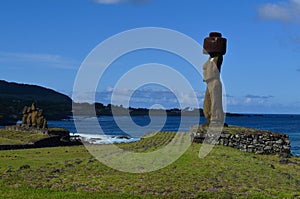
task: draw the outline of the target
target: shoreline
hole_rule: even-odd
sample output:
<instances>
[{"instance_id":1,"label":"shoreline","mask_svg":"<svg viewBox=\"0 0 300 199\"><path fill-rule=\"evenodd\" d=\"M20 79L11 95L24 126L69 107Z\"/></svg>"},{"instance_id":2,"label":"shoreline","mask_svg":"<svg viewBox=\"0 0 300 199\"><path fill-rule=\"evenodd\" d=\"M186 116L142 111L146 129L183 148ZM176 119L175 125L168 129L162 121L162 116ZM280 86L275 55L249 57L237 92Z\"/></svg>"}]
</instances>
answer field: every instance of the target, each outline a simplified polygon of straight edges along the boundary
<instances>
[{"instance_id":1,"label":"shoreline","mask_svg":"<svg viewBox=\"0 0 300 199\"><path fill-rule=\"evenodd\" d=\"M291 151L294 156L300 156L300 140L298 134L300 127L299 123L300 117L295 115L285 114L270 114L262 116L255 117L253 116L248 118L242 117L227 117L226 120L229 125L243 126L256 129L273 131L278 132L282 132L288 135L291 141ZM105 134L104 138L102 138L101 143L118 143L118 141L106 141L106 140L114 137L128 135L118 128L118 127L114 122L114 118L110 116L104 116L98 118L98 119ZM76 128L72 119L66 120L54 120L49 121L49 127L59 127L67 129L71 132L70 135L78 135ZM180 117L170 116L161 131L178 131L178 127L177 125L180 121ZM84 134L83 137L96 138L92 141L99 141L99 135L96 131L97 128L86 126L89 128L83 129ZM140 125L147 125L149 121L149 118L135 116L133 119L133 121ZM133 132L129 134L135 139L140 137L144 134L141 132ZM187 129L194 124L192 123L186 125ZM151 129L145 128L145 132L151 132ZM86 119L87 125L89 121L89 118L85 117L82 119ZM88 134L84 132L92 132ZM201 123L205 122L202 119ZM186 129L183 129L184 132Z\"/></svg>"}]
</instances>

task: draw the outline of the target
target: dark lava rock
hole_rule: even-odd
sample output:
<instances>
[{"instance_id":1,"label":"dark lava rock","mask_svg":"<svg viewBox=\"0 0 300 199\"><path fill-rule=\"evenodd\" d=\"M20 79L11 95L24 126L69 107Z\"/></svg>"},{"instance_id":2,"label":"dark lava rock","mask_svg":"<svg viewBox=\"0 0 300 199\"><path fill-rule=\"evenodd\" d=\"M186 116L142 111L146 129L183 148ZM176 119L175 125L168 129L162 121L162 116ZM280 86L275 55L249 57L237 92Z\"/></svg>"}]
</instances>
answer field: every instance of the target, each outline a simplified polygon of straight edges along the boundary
<instances>
[{"instance_id":1,"label":"dark lava rock","mask_svg":"<svg viewBox=\"0 0 300 199\"><path fill-rule=\"evenodd\" d=\"M14 171L12 170L14 169L10 168L6 170L6 173L10 173Z\"/></svg>"},{"instance_id":2,"label":"dark lava rock","mask_svg":"<svg viewBox=\"0 0 300 199\"><path fill-rule=\"evenodd\" d=\"M82 163L82 160L77 160L73 163L75 164L79 164Z\"/></svg>"},{"instance_id":3,"label":"dark lava rock","mask_svg":"<svg viewBox=\"0 0 300 199\"><path fill-rule=\"evenodd\" d=\"M127 136L119 136L116 138L121 139L131 139Z\"/></svg>"},{"instance_id":4,"label":"dark lava rock","mask_svg":"<svg viewBox=\"0 0 300 199\"><path fill-rule=\"evenodd\" d=\"M29 169L31 167L28 165L22 165L22 167L21 165L19 169L22 170Z\"/></svg>"},{"instance_id":5,"label":"dark lava rock","mask_svg":"<svg viewBox=\"0 0 300 199\"><path fill-rule=\"evenodd\" d=\"M290 158L291 156L291 154L287 153L280 153L279 156L281 158Z\"/></svg>"},{"instance_id":6,"label":"dark lava rock","mask_svg":"<svg viewBox=\"0 0 300 199\"><path fill-rule=\"evenodd\" d=\"M275 166L273 164L269 164L268 166L273 169L275 169Z\"/></svg>"},{"instance_id":7,"label":"dark lava rock","mask_svg":"<svg viewBox=\"0 0 300 199\"><path fill-rule=\"evenodd\" d=\"M278 162L281 164L297 164L297 162L294 162L287 159L283 159Z\"/></svg>"},{"instance_id":8,"label":"dark lava rock","mask_svg":"<svg viewBox=\"0 0 300 199\"><path fill-rule=\"evenodd\" d=\"M52 170L51 173L56 173L60 172L60 169L56 168Z\"/></svg>"}]
</instances>

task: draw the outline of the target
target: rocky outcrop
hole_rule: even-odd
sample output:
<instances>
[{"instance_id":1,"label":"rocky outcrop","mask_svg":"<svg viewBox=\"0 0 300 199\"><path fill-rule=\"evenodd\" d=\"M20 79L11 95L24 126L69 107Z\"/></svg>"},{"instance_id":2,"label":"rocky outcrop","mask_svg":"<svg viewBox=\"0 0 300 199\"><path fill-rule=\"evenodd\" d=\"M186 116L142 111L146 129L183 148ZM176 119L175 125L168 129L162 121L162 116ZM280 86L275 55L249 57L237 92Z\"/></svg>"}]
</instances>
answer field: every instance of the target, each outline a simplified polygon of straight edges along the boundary
<instances>
[{"instance_id":1,"label":"rocky outcrop","mask_svg":"<svg viewBox=\"0 0 300 199\"><path fill-rule=\"evenodd\" d=\"M82 141L81 143L80 139L73 139L71 142L70 140L68 141L62 139L61 137L57 136L53 136L51 137L45 138L37 141L31 144L27 144L19 145L21 144L15 145L0 145L0 150L11 150L24 149L41 148L48 147L67 146L73 146L82 145Z\"/></svg>"},{"instance_id":2,"label":"rocky outcrop","mask_svg":"<svg viewBox=\"0 0 300 199\"><path fill-rule=\"evenodd\" d=\"M247 152L252 152L258 154L284 154L291 155L290 148L290 141L288 135L264 130L259 130L233 126L229 127L223 128L221 135L218 139L217 144L221 145L228 146ZM197 126L191 127L193 142L202 143L207 135L207 127Z\"/></svg>"},{"instance_id":3,"label":"rocky outcrop","mask_svg":"<svg viewBox=\"0 0 300 199\"><path fill-rule=\"evenodd\" d=\"M41 148L46 147L67 146L82 145L82 143L80 137L76 136L70 136L70 134L68 130L61 128L56 128L40 129L32 127L18 125L14 125L12 126L6 126L7 131L8 130L15 131L20 131L25 134L29 132L31 133L44 134L46 135L46 137L35 141L33 141L29 144L4 145L0 145L0 150L7 150L20 149Z\"/></svg>"},{"instance_id":4,"label":"rocky outcrop","mask_svg":"<svg viewBox=\"0 0 300 199\"><path fill-rule=\"evenodd\" d=\"M81 141L79 139L73 140L71 141L69 136L68 138L59 136L50 136L52 137L44 138L35 142L34 144L35 148L50 147L63 146L67 146L82 145Z\"/></svg>"}]
</instances>

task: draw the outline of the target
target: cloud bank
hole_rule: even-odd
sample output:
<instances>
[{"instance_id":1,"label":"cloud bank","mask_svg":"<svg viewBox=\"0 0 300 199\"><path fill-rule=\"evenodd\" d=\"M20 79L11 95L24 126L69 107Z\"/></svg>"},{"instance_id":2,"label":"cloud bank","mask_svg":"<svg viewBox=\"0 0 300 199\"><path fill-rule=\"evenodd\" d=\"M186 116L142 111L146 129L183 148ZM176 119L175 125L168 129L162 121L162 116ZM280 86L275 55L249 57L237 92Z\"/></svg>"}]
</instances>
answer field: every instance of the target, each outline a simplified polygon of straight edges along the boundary
<instances>
[{"instance_id":1,"label":"cloud bank","mask_svg":"<svg viewBox=\"0 0 300 199\"><path fill-rule=\"evenodd\" d=\"M167 90L163 90L147 89L137 90L131 97L130 95L131 91L127 89L118 89L114 91L117 98L114 105L125 105L128 98L130 99L129 106L136 108L150 108L154 105L160 105L161 108L169 109L172 108L184 108L188 107L193 108L202 108L205 92L196 92L195 95L197 96L199 103L199 107L193 107L191 100L191 93L176 91L178 98L171 92ZM226 112L239 113L259 113L263 114L268 113L272 113L276 114L281 113L299 113L300 109L299 103L291 104L279 104L273 101L275 97L271 95L261 95L250 94L240 97L236 97L231 95L227 95L226 104ZM112 88L108 88L105 90L99 91L95 93L95 97L92 93L81 93L81 96L77 102L87 102L92 103L96 101L102 103L106 105L111 103L111 97L113 90ZM182 107L179 106L180 102L182 103Z\"/></svg>"},{"instance_id":2,"label":"cloud bank","mask_svg":"<svg viewBox=\"0 0 300 199\"><path fill-rule=\"evenodd\" d=\"M63 57L59 55L53 54L40 54L34 53L14 52L0 52L0 61L1 65L19 67L24 67L28 66L41 67L55 68L66 69L75 69L78 64L76 61L68 58Z\"/></svg>"},{"instance_id":3,"label":"cloud bank","mask_svg":"<svg viewBox=\"0 0 300 199\"><path fill-rule=\"evenodd\" d=\"M293 22L300 23L300 0L290 0L288 1L280 2L276 3L272 3L262 4L262 5L258 7L258 15L261 19L266 20L272 20L284 22Z\"/></svg>"},{"instance_id":4,"label":"cloud bank","mask_svg":"<svg viewBox=\"0 0 300 199\"><path fill-rule=\"evenodd\" d=\"M134 91L127 89L119 89L113 90L112 88L108 88L105 90L99 91L95 93L95 99L93 99L94 95L93 92L79 93L75 93L76 95L77 102L84 102L93 103L94 101L99 102L106 104L122 105L126 108L129 100L129 106L137 108L150 108L154 105L159 105L167 109L172 108L184 108L189 107L194 108L198 108L202 105L204 97L204 93L197 92L193 93L189 93L181 91L174 91L174 93L169 90L155 89L143 89ZM195 107L194 106L193 96L196 96L197 100L198 100L199 104ZM113 102L111 101L113 92L115 97ZM129 94L133 92L133 95Z\"/></svg>"},{"instance_id":5,"label":"cloud bank","mask_svg":"<svg viewBox=\"0 0 300 199\"><path fill-rule=\"evenodd\" d=\"M249 94L245 96L246 98L257 99L269 99L274 97L272 95L262 96Z\"/></svg>"}]
</instances>

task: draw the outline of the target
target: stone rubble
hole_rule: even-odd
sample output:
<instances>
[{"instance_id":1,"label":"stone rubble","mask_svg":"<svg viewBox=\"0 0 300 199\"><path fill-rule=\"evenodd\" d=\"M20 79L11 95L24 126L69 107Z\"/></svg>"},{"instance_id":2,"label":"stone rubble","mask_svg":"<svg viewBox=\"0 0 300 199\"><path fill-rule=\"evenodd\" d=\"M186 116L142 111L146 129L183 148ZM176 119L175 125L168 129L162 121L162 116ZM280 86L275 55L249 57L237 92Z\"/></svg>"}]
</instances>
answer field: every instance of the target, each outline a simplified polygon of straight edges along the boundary
<instances>
[{"instance_id":1,"label":"stone rubble","mask_svg":"<svg viewBox=\"0 0 300 199\"><path fill-rule=\"evenodd\" d=\"M248 152L252 152L258 154L291 154L290 149L290 141L288 135L264 130L259 130L251 129L240 127L229 127L227 128L223 128L222 132L216 144L233 147L242 151ZM204 128L196 126L191 128L192 138L193 136L193 142L202 143L207 138L208 134L205 132L208 131Z\"/></svg>"}]
</instances>

